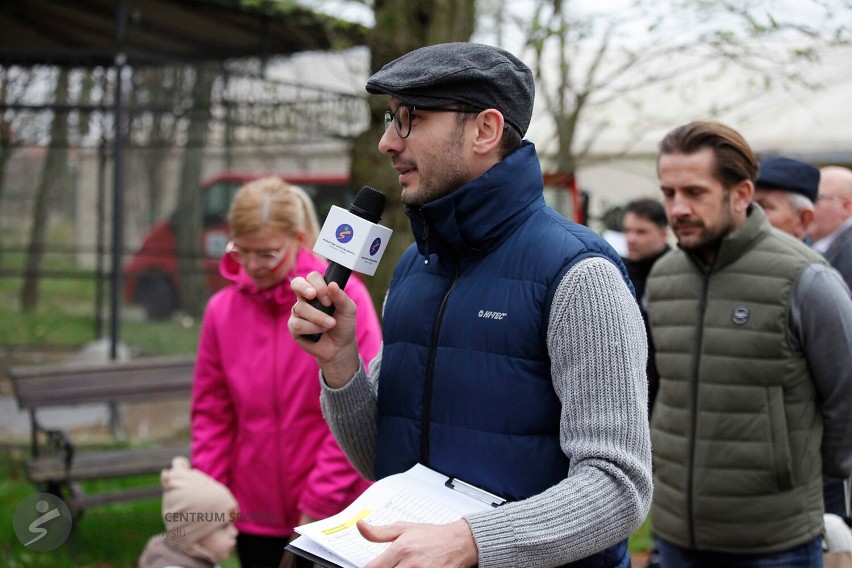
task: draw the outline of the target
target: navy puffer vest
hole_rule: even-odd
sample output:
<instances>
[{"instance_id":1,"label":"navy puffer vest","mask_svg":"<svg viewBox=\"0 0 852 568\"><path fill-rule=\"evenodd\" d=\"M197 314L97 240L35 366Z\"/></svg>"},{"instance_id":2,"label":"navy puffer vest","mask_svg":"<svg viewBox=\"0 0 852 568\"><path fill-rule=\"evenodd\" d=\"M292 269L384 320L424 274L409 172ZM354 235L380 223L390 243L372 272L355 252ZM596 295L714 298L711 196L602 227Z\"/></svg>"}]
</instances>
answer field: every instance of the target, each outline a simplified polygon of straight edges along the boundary
<instances>
[{"instance_id":1,"label":"navy puffer vest","mask_svg":"<svg viewBox=\"0 0 852 568\"><path fill-rule=\"evenodd\" d=\"M471 183L416 210L408 210L416 240L398 263L390 288L383 319L384 346L378 397L379 410L376 473L379 478L403 471L420 462L446 475L458 477L513 501L543 492L566 477L569 463L559 446L560 404L552 385L546 339L550 305L553 295L565 272L578 261L593 255L608 258L626 274L614 250L589 229L566 220L545 204L542 194L542 176L534 147L529 143Z\"/></svg>"}]
</instances>

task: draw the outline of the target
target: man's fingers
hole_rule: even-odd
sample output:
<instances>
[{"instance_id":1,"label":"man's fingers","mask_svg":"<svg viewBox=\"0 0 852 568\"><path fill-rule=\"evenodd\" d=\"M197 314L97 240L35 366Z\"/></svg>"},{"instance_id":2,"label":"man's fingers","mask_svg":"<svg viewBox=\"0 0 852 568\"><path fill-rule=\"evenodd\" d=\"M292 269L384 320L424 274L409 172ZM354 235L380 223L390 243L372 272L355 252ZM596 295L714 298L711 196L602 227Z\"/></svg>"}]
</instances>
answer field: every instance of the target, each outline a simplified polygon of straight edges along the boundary
<instances>
[{"instance_id":1,"label":"man's fingers","mask_svg":"<svg viewBox=\"0 0 852 568\"><path fill-rule=\"evenodd\" d=\"M292 279L290 283L291 288L298 298L303 299L310 300L316 297L316 290L306 278L300 276Z\"/></svg>"},{"instance_id":2,"label":"man's fingers","mask_svg":"<svg viewBox=\"0 0 852 568\"><path fill-rule=\"evenodd\" d=\"M305 297L309 300L315 298L324 306L328 307L332 305L332 301L328 296L328 286L324 279L323 275L315 271L313 271L306 276L306 280L310 289L306 289L306 293L311 294L311 297Z\"/></svg>"},{"instance_id":3,"label":"man's fingers","mask_svg":"<svg viewBox=\"0 0 852 568\"><path fill-rule=\"evenodd\" d=\"M295 277L290 284L291 288L298 298L291 311L291 316L288 321L288 329L292 337L297 341L307 334L322 333L335 326L335 320L309 304L318 297L320 289L325 295L325 305L331 305L331 300L327 297L328 290L320 274L315 271L304 277ZM311 281L316 282L317 277L323 288L316 284L312 284Z\"/></svg>"}]
</instances>

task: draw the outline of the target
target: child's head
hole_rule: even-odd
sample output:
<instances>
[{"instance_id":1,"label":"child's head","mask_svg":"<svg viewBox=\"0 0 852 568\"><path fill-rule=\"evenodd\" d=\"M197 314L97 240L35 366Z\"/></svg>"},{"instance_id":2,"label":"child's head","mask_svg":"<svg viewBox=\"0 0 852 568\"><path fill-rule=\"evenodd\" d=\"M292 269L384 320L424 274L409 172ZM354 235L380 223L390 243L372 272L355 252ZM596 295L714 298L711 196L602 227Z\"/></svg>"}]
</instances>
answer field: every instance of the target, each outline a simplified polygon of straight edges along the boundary
<instances>
[{"instance_id":1,"label":"child's head","mask_svg":"<svg viewBox=\"0 0 852 568\"><path fill-rule=\"evenodd\" d=\"M166 540L175 547L190 555L204 558L214 563L220 562L230 554L235 544L236 530L232 525L238 505L228 488L201 472L191 468L188 460L183 457L175 457L172 462L172 468L163 470L161 474L161 481L163 489L162 512L166 529Z\"/></svg>"}]
</instances>

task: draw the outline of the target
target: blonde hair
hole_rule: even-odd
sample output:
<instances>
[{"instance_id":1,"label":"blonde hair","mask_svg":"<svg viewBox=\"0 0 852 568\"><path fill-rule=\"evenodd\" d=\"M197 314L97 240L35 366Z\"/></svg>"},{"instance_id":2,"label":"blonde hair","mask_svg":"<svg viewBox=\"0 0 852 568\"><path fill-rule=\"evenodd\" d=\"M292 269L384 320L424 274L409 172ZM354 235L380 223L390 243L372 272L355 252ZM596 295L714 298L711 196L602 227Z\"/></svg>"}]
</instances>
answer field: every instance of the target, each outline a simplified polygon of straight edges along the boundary
<instances>
[{"instance_id":1,"label":"blonde hair","mask_svg":"<svg viewBox=\"0 0 852 568\"><path fill-rule=\"evenodd\" d=\"M304 190L297 186L289 184L277 177L265 177L246 183L236 193L230 206L228 220L232 237L236 237L259 230L267 226L277 227L294 236L303 232L305 239L304 246L310 250L314 245L319 232L319 224L313 202Z\"/></svg>"}]
</instances>

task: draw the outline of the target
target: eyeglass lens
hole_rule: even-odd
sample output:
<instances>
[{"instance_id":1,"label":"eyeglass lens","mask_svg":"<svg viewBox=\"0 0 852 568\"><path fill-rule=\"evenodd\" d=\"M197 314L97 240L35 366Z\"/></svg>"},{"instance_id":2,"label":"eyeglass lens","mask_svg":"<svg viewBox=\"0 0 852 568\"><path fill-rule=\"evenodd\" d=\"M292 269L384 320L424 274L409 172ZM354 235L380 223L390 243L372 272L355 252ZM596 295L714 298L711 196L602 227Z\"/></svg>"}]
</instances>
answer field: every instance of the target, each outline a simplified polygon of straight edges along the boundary
<instances>
[{"instance_id":1,"label":"eyeglass lens","mask_svg":"<svg viewBox=\"0 0 852 568\"><path fill-rule=\"evenodd\" d=\"M402 105L394 112L390 111L385 111L385 131L393 123L400 138L406 138L410 133L411 124L409 107Z\"/></svg>"},{"instance_id":2,"label":"eyeglass lens","mask_svg":"<svg viewBox=\"0 0 852 568\"><path fill-rule=\"evenodd\" d=\"M253 256L258 264L265 266L274 266L279 260L285 252L284 248L278 251L244 252L239 249L236 245L232 245L225 251L236 261L242 265L246 265Z\"/></svg>"}]
</instances>

